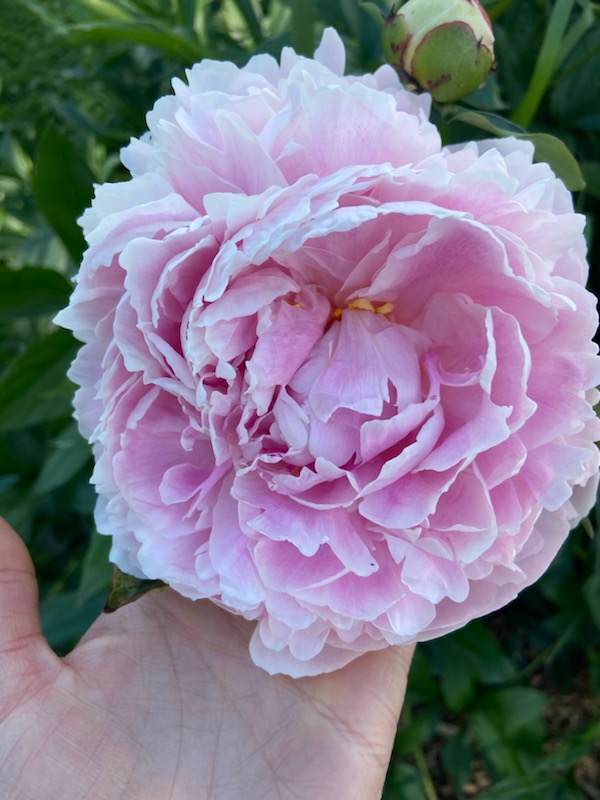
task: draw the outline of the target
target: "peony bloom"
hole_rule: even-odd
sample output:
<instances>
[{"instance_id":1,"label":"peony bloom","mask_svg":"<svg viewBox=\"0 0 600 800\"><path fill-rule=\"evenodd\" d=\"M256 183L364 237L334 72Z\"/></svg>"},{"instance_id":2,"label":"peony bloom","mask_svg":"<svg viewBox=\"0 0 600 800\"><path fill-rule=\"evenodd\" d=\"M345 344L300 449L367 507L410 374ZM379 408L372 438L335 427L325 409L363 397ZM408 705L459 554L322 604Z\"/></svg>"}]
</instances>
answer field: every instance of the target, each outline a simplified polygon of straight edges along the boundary
<instances>
[{"instance_id":1,"label":"peony bloom","mask_svg":"<svg viewBox=\"0 0 600 800\"><path fill-rule=\"evenodd\" d=\"M507 603L546 569L570 529L592 506L597 485L599 424L594 414L600 363L592 338L597 322L594 299L584 288L587 273L582 217L573 212L570 195L545 164L532 164L532 146L509 138L442 149L437 129L428 120L429 98L404 91L390 66L360 77L344 77L344 48L336 32L327 29L313 61L284 48L279 65L270 55L254 56L244 68L208 60L194 66L148 116L149 132L123 150L123 161L133 175L130 182L101 186L82 223L89 244L69 308L57 318L85 343L72 368L80 430L95 446L98 531L113 536L112 559L126 573L164 581L189 598L206 598L257 623L250 646L253 660L270 672L302 676L338 669L365 651L441 635Z\"/></svg>"}]
</instances>

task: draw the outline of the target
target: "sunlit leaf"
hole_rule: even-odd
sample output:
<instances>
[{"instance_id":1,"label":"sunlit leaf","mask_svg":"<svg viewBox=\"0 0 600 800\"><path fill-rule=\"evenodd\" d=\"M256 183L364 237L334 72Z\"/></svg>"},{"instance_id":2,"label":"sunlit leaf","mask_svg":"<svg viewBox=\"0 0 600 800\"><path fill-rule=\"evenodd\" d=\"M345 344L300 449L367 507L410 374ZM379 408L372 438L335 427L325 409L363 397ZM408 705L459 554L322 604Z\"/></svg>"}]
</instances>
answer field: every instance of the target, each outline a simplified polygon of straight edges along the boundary
<instances>
[{"instance_id":1,"label":"sunlit leaf","mask_svg":"<svg viewBox=\"0 0 600 800\"><path fill-rule=\"evenodd\" d=\"M255 42L260 42L262 38L262 31L259 17L255 3L251 0L234 0L235 3L243 17L250 33Z\"/></svg>"},{"instance_id":2,"label":"sunlit leaf","mask_svg":"<svg viewBox=\"0 0 600 800\"><path fill-rule=\"evenodd\" d=\"M86 23L73 26L72 31L74 36L82 41L103 42L128 42L151 47L179 61L190 65L202 59L206 54L199 42L194 41L175 32L163 29L158 26L149 23L129 22L98 22L94 23Z\"/></svg>"}]
</instances>

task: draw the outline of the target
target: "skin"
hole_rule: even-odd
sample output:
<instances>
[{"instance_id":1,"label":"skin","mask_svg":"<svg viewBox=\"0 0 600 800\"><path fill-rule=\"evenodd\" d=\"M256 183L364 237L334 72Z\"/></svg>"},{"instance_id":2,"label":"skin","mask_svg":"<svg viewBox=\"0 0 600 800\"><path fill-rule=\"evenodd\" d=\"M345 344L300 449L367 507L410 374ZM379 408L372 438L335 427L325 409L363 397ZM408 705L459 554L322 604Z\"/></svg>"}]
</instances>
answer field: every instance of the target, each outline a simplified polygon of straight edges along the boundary
<instances>
[{"instance_id":1,"label":"skin","mask_svg":"<svg viewBox=\"0 0 600 800\"><path fill-rule=\"evenodd\" d=\"M61 660L51 650L40 632L37 587L32 562L19 536L0 520L0 796L5 800L114 800L309 800L365 800L380 798L404 694L412 647L397 647L365 655L335 673L304 679L270 676L253 665L247 652L252 625L205 601L192 602L167 589L147 596L112 615L99 617L73 652Z\"/></svg>"}]
</instances>

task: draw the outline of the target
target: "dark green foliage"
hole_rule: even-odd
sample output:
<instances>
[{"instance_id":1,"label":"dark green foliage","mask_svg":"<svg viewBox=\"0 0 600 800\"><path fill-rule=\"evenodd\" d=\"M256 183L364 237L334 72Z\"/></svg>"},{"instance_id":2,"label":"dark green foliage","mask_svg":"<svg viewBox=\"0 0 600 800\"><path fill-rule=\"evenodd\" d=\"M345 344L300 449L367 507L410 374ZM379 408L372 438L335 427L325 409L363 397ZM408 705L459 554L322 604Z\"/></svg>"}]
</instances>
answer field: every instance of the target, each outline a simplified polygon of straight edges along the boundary
<instances>
[{"instance_id":1,"label":"dark green foliage","mask_svg":"<svg viewBox=\"0 0 600 800\"><path fill-rule=\"evenodd\" d=\"M92 198L93 175L86 163L68 137L52 127L47 127L39 141L33 179L33 190L35 199L40 210L57 234L74 260L78 260L85 249L85 241L76 220L89 204Z\"/></svg>"},{"instance_id":2,"label":"dark green foliage","mask_svg":"<svg viewBox=\"0 0 600 800\"><path fill-rule=\"evenodd\" d=\"M599 777L600 688L597 682L600 629L598 622L598 538L591 539L582 527L573 534L546 575L512 605L484 621L475 621L452 635L420 646L413 664L405 712L397 738L396 751L399 758L408 759L422 775L422 797L435 797L423 788L431 782L439 798L537 798L541 799L595 798L585 790L591 785L584 769ZM397 790L388 797L404 797L391 769L388 780Z\"/></svg>"},{"instance_id":3,"label":"dark green foliage","mask_svg":"<svg viewBox=\"0 0 600 800\"><path fill-rule=\"evenodd\" d=\"M168 92L170 79L203 56L243 63L254 51L277 53L289 43L310 54L324 26L333 24L346 42L350 72L373 70L382 62L378 22L354 0L102 0L17 0L0 4L0 512L18 528L31 550L39 576L43 626L56 651L65 653L104 606L112 572L108 559L110 541L94 532L90 451L71 418L72 385L64 375L77 347L70 335L53 327L51 317L65 304L84 244L76 220L91 199L93 182L127 178L117 159L120 148L145 129L144 117L156 98ZM574 532L543 579L502 612L416 650L408 695L384 794L385 800L467 800L596 800L600 795L600 543L592 521ZM435 118L447 143L513 132L534 140L538 159L548 160L577 193L576 208L587 216L592 261L597 260L600 201L600 21L597 7L586 0L488 0L485 4L496 29L498 70L460 106L435 109ZM392 1L377 0L371 4L388 13ZM591 288L599 291L597 268L591 275Z\"/></svg>"}]
</instances>

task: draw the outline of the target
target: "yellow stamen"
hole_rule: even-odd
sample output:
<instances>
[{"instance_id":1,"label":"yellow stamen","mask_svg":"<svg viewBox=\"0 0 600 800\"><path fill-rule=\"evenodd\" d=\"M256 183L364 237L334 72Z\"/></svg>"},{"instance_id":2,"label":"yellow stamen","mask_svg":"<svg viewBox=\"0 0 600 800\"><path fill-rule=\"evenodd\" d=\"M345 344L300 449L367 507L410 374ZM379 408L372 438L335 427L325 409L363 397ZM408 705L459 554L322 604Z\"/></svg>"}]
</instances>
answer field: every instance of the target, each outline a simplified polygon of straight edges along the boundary
<instances>
[{"instance_id":1,"label":"yellow stamen","mask_svg":"<svg viewBox=\"0 0 600 800\"><path fill-rule=\"evenodd\" d=\"M384 316L391 322L395 322L393 315L394 303L387 301L376 306L367 298L360 297L350 301L346 307L349 310L364 310ZM345 308L335 308L332 313L331 317L331 321L340 319Z\"/></svg>"},{"instance_id":2,"label":"yellow stamen","mask_svg":"<svg viewBox=\"0 0 600 800\"><path fill-rule=\"evenodd\" d=\"M348 308L354 310L367 310L372 312L376 311L371 301L366 298L356 298L348 303Z\"/></svg>"}]
</instances>

